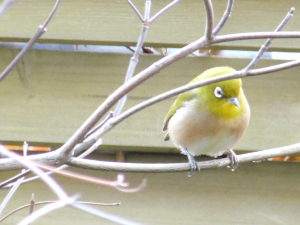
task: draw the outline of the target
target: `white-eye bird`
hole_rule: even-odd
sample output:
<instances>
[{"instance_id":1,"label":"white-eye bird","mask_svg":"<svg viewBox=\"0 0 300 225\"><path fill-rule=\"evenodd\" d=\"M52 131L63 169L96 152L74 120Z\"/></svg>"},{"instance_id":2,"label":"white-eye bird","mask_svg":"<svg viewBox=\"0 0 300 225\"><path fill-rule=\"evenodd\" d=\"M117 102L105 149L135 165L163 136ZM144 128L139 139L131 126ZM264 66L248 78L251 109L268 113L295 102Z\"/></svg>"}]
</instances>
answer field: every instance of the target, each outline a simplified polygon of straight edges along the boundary
<instances>
[{"instance_id":1,"label":"white-eye bird","mask_svg":"<svg viewBox=\"0 0 300 225\"><path fill-rule=\"evenodd\" d=\"M225 151L229 151L231 158L233 167L236 167L238 162L234 153L231 149L233 148L243 135L249 123L250 115L250 108L243 92L241 79L233 79L211 84L197 88L191 90L180 94L169 110L163 122L163 131L166 131L165 140L171 139L175 146L180 149L181 153L187 155L191 168L190 177L198 167L193 157L199 155L206 155L214 157L222 155ZM191 83L213 77L230 73L236 71L232 68L228 67L216 67L205 71L190 82Z\"/></svg>"}]
</instances>

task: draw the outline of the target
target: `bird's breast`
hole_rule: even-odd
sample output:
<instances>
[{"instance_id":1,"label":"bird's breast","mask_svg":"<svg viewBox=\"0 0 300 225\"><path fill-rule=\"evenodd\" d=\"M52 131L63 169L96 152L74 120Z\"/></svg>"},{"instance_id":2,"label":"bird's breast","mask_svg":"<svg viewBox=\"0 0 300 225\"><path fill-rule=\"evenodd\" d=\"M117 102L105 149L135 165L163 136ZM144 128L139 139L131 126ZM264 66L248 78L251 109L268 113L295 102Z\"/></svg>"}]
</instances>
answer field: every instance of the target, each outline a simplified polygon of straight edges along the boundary
<instances>
[{"instance_id":1,"label":"bird's breast","mask_svg":"<svg viewBox=\"0 0 300 225\"><path fill-rule=\"evenodd\" d=\"M217 156L222 154L227 150L231 148L236 144L243 134L248 124L249 117L243 114L233 120L225 120L214 115L206 108L204 106L199 108L199 104L195 101L191 101L183 107L177 110L175 114L171 118L168 125L168 129L170 137L174 144L178 147L180 146L185 148L193 155L202 155Z\"/></svg>"}]
</instances>

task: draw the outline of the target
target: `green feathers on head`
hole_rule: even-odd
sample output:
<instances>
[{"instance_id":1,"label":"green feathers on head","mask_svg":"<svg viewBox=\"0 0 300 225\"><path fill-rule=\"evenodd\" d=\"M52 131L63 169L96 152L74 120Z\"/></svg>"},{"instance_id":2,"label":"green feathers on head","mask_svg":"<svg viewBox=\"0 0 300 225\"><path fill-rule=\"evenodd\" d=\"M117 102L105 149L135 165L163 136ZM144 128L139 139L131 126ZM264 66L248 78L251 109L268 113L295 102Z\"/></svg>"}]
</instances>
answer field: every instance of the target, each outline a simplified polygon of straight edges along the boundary
<instances>
[{"instance_id":1,"label":"green feathers on head","mask_svg":"<svg viewBox=\"0 0 300 225\"><path fill-rule=\"evenodd\" d=\"M211 113L216 115L224 119L231 118L236 115L240 114L239 109L229 102L228 102L227 98L231 98L234 97L239 98L241 87L241 79L233 79L211 84L194 89L180 94L174 102L168 112L164 120L163 125L163 131L167 131L168 122L177 110L186 102L188 102L194 99L198 99L202 101ZM213 77L235 72L234 68L226 67L214 67L216 68L208 69L188 83L191 83L206 79ZM217 98L214 94L216 87L220 87L224 94L224 98ZM199 102L199 107L204 107Z\"/></svg>"}]
</instances>

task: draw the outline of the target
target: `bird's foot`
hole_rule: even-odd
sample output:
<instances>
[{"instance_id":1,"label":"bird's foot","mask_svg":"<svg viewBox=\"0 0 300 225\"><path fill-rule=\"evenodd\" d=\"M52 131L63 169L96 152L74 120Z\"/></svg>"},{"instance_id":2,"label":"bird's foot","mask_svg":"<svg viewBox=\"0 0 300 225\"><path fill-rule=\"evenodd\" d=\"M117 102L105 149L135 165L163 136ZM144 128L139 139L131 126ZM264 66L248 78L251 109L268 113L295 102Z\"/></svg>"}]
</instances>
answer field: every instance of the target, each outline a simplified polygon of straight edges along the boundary
<instances>
[{"instance_id":1,"label":"bird's foot","mask_svg":"<svg viewBox=\"0 0 300 225\"><path fill-rule=\"evenodd\" d=\"M229 158L231 162L230 166L226 166L229 168L233 171L235 171L237 168L239 164L239 162L237 156L233 150L231 149L230 149L227 157Z\"/></svg>"},{"instance_id":2,"label":"bird's foot","mask_svg":"<svg viewBox=\"0 0 300 225\"><path fill-rule=\"evenodd\" d=\"M184 152L186 153L191 169L191 170L188 174L189 177L191 177L194 173L196 170L200 171L200 168L197 163L193 156L189 153L187 149L184 148Z\"/></svg>"}]
</instances>

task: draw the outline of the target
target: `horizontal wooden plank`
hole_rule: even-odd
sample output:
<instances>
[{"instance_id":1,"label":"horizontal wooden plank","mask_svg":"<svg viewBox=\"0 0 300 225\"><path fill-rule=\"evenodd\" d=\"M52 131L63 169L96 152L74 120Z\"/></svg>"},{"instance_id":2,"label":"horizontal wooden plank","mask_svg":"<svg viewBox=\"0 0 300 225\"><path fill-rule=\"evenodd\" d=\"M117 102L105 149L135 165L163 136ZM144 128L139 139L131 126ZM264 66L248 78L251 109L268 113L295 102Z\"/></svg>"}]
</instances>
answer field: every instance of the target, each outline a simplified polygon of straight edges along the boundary
<instances>
[{"instance_id":1,"label":"horizontal wooden plank","mask_svg":"<svg viewBox=\"0 0 300 225\"><path fill-rule=\"evenodd\" d=\"M110 93L114 91L123 81L130 55L90 53L58 52L31 50L0 85L0 142L11 143L20 143L24 141L54 145L64 143ZM252 111L250 125L244 137L237 146L236 149L244 151L250 151L276 147L299 142L300 110L299 67L263 76L252 77L243 79L243 86ZM159 103L144 110L127 119L103 137L104 146L109 149L160 151L174 151L173 145L169 142L164 142L161 130L164 117L174 98ZM129 93L129 98L126 104L126 109L158 94L187 83L194 77L206 69L217 66L228 65L240 70L251 60L245 59L230 59L207 57L208 58L187 57L170 66ZM0 52L0 70L4 69L16 52L3 48ZM140 71L158 60L161 56L147 55L142 55L137 71ZM261 60L258 66L270 66L284 61L266 60Z\"/></svg>"},{"instance_id":2,"label":"horizontal wooden plank","mask_svg":"<svg viewBox=\"0 0 300 225\"><path fill-rule=\"evenodd\" d=\"M139 192L130 194L119 192L114 189L61 176L53 175L56 180L69 196L80 195L80 201L86 201L106 203L121 202L120 207L108 207L94 206L98 209L143 224L154 225L158 224L171 225L188 225L201 224L205 225L236 224L244 225L255 224L269 225L274 224L281 224L298 225L299 221L300 168L297 163L284 163L265 162L261 163L253 163L241 164L235 172L225 169L206 170L195 174L190 178L184 173L147 174L143 173L125 173L125 180L131 185L128 187L137 187L143 179L147 179L147 186ZM112 223L75 209L71 207L65 207L54 211L38 220L38 224L49 225L55 224L68 225L72 219L72 225L95 224L111 225ZM33 192L35 202L54 200L58 198L41 182L35 181L21 186L3 212L3 216L15 209L28 203ZM134 155L130 154L127 158L129 162L159 162L169 163L181 161L186 161L185 157L161 155ZM118 174L113 172L90 171L72 168L71 170L81 174L87 174L94 177L115 180ZM16 224L27 215L29 210L25 209L11 216L2 224ZM12 176L17 172L1 172L1 181ZM106 160L115 160L102 154L93 159ZM7 190L1 190L0 195L2 200Z\"/></svg>"},{"instance_id":3,"label":"horizontal wooden plank","mask_svg":"<svg viewBox=\"0 0 300 225\"><path fill-rule=\"evenodd\" d=\"M141 27L141 22L127 3L123 0L89 0L87 1L77 0L62 1L53 19L48 26L48 30L41 38L38 42L57 43L90 44L105 45L119 45L126 46L133 45L137 42ZM181 47L199 38L204 34L205 24L205 13L203 2L194 0L195 1L183 1L168 11L151 25L146 38L145 46L162 47ZM235 2L234 8L228 21L221 34L225 34L249 32L274 31L291 7L295 7L296 11L294 16L284 29L286 31L299 31L298 21L300 20L300 15L297 10L300 6L300 1L294 0L280 0L274 1L250 0L240 0ZM28 0L15 3L9 9L1 18L0 23L0 41L27 41L34 33L39 25L45 21L55 2L53 1ZM215 46L215 48L228 49L256 49L264 42L261 40L230 42ZM300 39L288 39L286 40L275 40L269 50L292 51L299 51ZM226 8L227 1L220 1L212 0L215 13L215 24L220 19ZM153 1L151 15L153 15L170 2L170 0ZM135 0L134 3L143 15L144 5L144 1Z\"/></svg>"}]
</instances>

